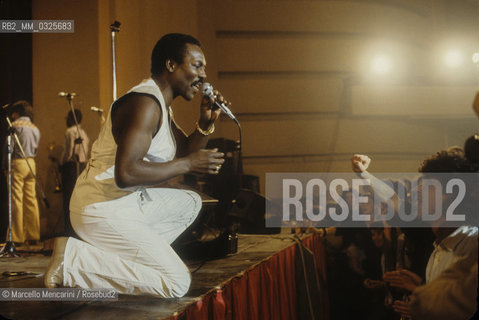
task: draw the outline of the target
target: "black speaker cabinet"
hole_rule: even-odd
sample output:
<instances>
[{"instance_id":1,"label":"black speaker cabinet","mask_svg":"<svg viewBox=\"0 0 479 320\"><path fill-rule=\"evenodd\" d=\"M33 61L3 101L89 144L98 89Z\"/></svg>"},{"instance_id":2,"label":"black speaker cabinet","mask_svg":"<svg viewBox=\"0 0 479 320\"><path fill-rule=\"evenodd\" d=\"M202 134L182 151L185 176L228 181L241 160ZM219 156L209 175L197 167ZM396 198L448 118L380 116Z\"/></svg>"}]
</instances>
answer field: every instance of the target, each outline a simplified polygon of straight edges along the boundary
<instances>
[{"instance_id":1,"label":"black speaker cabinet","mask_svg":"<svg viewBox=\"0 0 479 320\"><path fill-rule=\"evenodd\" d=\"M260 194L249 190L241 189L235 198L235 200L229 213L230 218L236 222L239 226L238 233L255 234L276 234L280 233L281 227L266 227L265 223L266 211L266 203L268 200Z\"/></svg>"}]
</instances>

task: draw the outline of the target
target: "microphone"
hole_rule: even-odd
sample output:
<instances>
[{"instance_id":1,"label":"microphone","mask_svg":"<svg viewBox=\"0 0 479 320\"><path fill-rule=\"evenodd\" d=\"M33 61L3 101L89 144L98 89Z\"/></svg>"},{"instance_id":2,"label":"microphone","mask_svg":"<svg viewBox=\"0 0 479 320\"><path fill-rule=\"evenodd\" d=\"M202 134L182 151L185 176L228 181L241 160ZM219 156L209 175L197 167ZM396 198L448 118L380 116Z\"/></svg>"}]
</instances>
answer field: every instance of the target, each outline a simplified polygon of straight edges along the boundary
<instances>
[{"instance_id":1,"label":"microphone","mask_svg":"<svg viewBox=\"0 0 479 320\"><path fill-rule=\"evenodd\" d=\"M64 92L59 92L58 95L60 97L73 97L77 96L77 94L73 92L72 93Z\"/></svg>"},{"instance_id":2,"label":"microphone","mask_svg":"<svg viewBox=\"0 0 479 320\"><path fill-rule=\"evenodd\" d=\"M216 107L220 109L233 120L237 121L236 120L235 116L233 114L230 110L224 103L220 103L220 102L216 100L216 96L213 95L213 87L210 83L206 82L202 84L202 91L203 95L210 97L212 97L215 99L214 103Z\"/></svg>"},{"instance_id":3,"label":"microphone","mask_svg":"<svg viewBox=\"0 0 479 320\"><path fill-rule=\"evenodd\" d=\"M104 110L100 108L98 108L95 106L91 106L90 109L91 111L100 113L101 115L104 111Z\"/></svg>"}]
</instances>

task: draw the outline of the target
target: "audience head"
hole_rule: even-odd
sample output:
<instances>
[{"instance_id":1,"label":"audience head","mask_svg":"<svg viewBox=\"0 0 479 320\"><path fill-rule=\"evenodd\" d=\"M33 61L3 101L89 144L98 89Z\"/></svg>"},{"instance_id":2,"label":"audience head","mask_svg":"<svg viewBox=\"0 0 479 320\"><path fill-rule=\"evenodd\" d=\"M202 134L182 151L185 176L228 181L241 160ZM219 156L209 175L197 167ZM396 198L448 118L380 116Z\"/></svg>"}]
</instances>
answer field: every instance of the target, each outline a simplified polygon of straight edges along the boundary
<instances>
[{"instance_id":1,"label":"audience head","mask_svg":"<svg viewBox=\"0 0 479 320\"><path fill-rule=\"evenodd\" d=\"M373 243L375 247L379 248L383 248L383 247L385 244L384 229L380 227L372 227L368 230L370 230L371 238Z\"/></svg>"},{"instance_id":2,"label":"audience head","mask_svg":"<svg viewBox=\"0 0 479 320\"><path fill-rule=\"evenodd\" d=\"M452 146L445 150L451 154L455 154L461 157L463 157L465 156L464 149L461 147L457 145L453 146Z\"/></svg>"},{"instance_id":3,"label":"audience head","mask_svg":"<svg viewBox=\"0 0 479 320\"><path fill-rule=\"evenodd\" d=\"M464 173L471 172L471 168L468 162L461 152L457 152L457 149L451 150L445 150L438 152L424 160L420 168L419 167L419 172L425 173L426 175L429 173Z\"/></svg>"},{"instance_id":4,"label":"audience head","mask_svg":"<svg viewBox=\"0 0 479 320\"><path fill-rule=\"evenodd\" d=\"M466 140L464 148L465 154L466 159L469 161L472 166L474 171L479 171L479 134L475 134L470 137Z\"/></svg>"},{"instance_id":5,"label":"audience head","mask_svg":"<svg viewBox=\"0 0 479 320\"><path fill-rule=\"evenodd\" d=\"M426 195L422 195L419 199L424 197L423 201L428 201L428 206L429 214L436 212L437 204L441 205L443 214L456 198L456 193L446 193L446 183L451 181L452 175L434 175L434 173L458 173L457 177L465 183L467 192L461 202L456 208L456 212L460 212L468 214L473 214L475 210L474 199L474 194L477 187L477 182L472 175L466 175L473 172L470 164L465 157L453 151L447 150L443 150L428 158L424 161L419 169L423 174L423 178L438 180L441 184L442 193L440 202L437 202L435 188L431 186ZM444 218L433 225L433 231L438 239L448 235L455 228L445 228L440 226L444 223ZM420 182L416 190L422 190L422 182ZM468 216L467 220L474 219L474 216ZM419 206L419 211L421 211L422 206ZM424 193L424 190L418 194Z\"/></svg>"}]
</instances>

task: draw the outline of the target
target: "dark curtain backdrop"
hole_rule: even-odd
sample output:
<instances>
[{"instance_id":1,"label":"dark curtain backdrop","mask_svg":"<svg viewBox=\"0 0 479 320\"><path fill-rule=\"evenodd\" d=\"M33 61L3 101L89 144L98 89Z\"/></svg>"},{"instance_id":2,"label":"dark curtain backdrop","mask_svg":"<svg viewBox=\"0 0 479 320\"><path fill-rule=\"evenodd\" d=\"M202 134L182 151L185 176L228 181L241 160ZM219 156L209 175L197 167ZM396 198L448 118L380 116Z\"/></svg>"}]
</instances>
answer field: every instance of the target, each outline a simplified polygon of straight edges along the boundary
<instances>
[{"instance_id":1,"label":"dark curtain backdrop","mask_svg":"<svg viewBox=\"0 0 479 320\"><path fill-rule=\"evenodd\" d=\"M0 33L0 106L19 100L29 100L35 106L34 101L32 101L32 34ZM0 20L28 20L32 18L32 9L31 0L0 0ZM7 180L2 167L0 175L0 241L2 243L6 236L6 230L8 222L8 213ZM6 160L5 153L6 150L5 145L7 124L5 119L6 113L3 109L0 112L0 141L2 157L2 161Z\"/></svg>"}]
</instances>

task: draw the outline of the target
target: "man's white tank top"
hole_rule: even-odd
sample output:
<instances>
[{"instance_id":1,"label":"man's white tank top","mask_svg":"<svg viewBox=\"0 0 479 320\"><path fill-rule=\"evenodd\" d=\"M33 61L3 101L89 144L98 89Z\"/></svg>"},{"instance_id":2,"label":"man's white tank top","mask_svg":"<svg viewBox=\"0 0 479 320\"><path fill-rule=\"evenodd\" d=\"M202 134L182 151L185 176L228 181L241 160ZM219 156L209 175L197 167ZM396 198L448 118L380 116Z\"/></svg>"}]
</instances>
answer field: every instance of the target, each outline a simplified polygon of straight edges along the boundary
<instances>
[{"instance_id":1,"label":"man's white tank top","mask_svg":"<svg viewBox=\"0 0 479 320\"><path fill-rule=\"evenodd\" d=\"M116 184L114 176L115 166L114 167L117 148L112 132L112 124L111 115L112 107L110 107L107 120L100 131L99 136L92 146L91 157L86 168L78 178L70 203L70 209L72 212L81 213L85 206L92 204L116 199L139 190L144 190L144 187L126 188L119 188ZM144 158L145 161L160 162L167 162L174 159L176 152L176 144L171 129L170 116L169 112L170 108L167 109L161 91L153 79L148 79L143 81L138 85L129 90L128 93L132 92L151 95L155 97L160 104L162 115L160 128L153 138L150 146Z\"/></svg>"}]
</instances>

